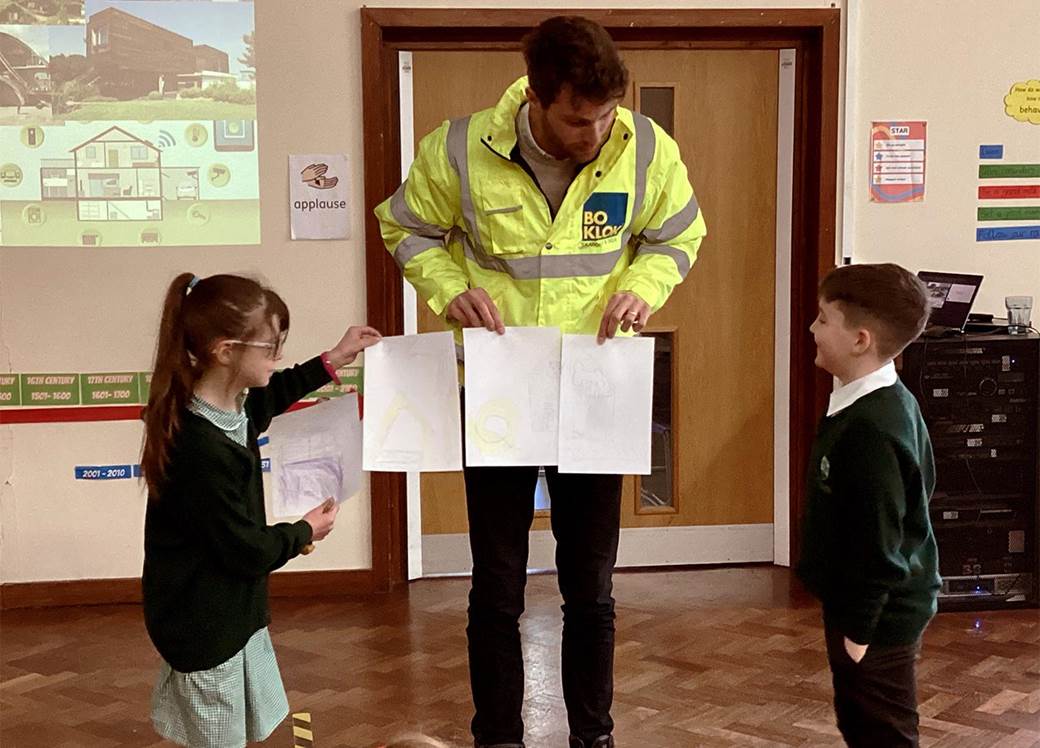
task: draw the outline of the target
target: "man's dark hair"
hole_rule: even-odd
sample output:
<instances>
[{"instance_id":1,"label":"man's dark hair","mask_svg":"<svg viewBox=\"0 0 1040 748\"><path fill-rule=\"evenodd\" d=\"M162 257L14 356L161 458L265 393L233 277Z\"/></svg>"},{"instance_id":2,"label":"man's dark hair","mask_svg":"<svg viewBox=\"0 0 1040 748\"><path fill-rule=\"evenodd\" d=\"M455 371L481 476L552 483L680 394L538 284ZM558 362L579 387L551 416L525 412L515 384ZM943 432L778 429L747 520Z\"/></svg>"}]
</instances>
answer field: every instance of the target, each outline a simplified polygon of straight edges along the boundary
<instances>
[{"instance_id":1,"label":"man's dark hair","mask_svg":"<svg viewBox=\"0 0 1040 748\"><path fill-rule=\"evenodd\" d=\"M930 309L927 289L920 279L899 265L888 263L884 264L864 264L839 267L831 271L820 284L819 297L827 302L838 303L848 325L868 327L875 335L879 353L886 357L893 357L899 353L923 331L929 317Z\"/></svg>"},{"instance_id":2,"label":"man's dark hair","mask_svg":"<svg viewBox=\"0 0 1040 748\"><path fill-rule=\"evenodd\" d=\"M621 59L612 39L604 28L591 20L577 16L557 16L543 22L523 38L523 51L527 66L529 84L543 106L547 107L554 103L564 85L569 85L575 95L587 101L598 104L624 96L628 83L628 71Z\"/></svg>"}]
</instances>

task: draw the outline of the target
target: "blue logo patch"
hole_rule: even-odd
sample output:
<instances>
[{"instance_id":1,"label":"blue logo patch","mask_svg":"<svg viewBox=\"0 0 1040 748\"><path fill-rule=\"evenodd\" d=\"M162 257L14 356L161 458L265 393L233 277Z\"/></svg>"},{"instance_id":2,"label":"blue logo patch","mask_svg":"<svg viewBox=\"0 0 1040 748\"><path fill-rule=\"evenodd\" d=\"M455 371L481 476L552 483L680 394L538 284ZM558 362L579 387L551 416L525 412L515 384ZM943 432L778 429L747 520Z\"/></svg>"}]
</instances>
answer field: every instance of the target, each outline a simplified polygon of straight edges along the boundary
<instances>
[{"instance_id":1,"label":"blue logo patch","mask_svg":"<svg viewBox=\"0 0 1040 748\"><path fill-rule=\"evenodd\" d=\"M591 195L585 202L582 213L582 241L594 241L611 237L620 233L624 226L627 211L628 193L615 193L599 192Z\"/></svg>"}]
</instances>

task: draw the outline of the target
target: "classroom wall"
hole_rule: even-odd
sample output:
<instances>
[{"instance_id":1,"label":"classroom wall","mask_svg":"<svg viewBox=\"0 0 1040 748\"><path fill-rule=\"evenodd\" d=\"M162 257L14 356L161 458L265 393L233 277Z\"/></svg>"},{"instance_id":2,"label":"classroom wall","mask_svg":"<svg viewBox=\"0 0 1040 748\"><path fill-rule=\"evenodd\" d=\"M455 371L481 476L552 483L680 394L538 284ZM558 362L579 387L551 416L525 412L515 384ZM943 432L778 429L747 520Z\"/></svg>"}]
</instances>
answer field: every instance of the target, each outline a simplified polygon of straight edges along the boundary
<instances>
[{"instance_id":1,"label":"classroom wall","mask_svg":"<svg viewBox=\"0 0 1040 748\"><path fill-rule=\"evenodd\" d=\"M1029 293L1040 304L1040 241L976 242L976 227L1003 224L975 221L979 205L1039 205L1040 200L979 201L977 194L980 144L1004 144L1004 163L1040 163L1040 125L1019 122L1004 114L1004 98L1013 83L1039 78L1040 5L1034 0L1002 0L982 3L969 0L911 0L894 4L877 0L855 2L852 36L848 39L852 56L848 111L852 139L846 144L853 168L845 181L847 199L845 233L850 242L846 249L857 262L897 261L909 268L983 274L985 278L973 309L1005 315L1004 296ZM926 186L923 202L896 204L871 203L868 192L871 121L927 120ZM1040 179L985 179L985 184L1040 183ZM1039 224L1034 219L1006 222L1006 225ZM1033 312L1034 325L1040 318L1040 312Z\"/></svg>"},{"instance_id":2,"label":"classroom wall","mask_svg":"<svg viewBox=\"0 0 1040 748\"><path fill-rule=\"evenodd\" d=\"M361 194L361 94L359 2L301 0L256 4L257 66L262 245L151 249L0 248L0 371L143 371L149 368L160 299L169 280L182 269L202 275L225 271L261 273L284 295L292 310L293 328L286 351L286 361L300 360L335 344L346 325L363 321L365 305ZM1040 299L1040 246L978 246L974 244L975 153L980 142L1028 142L1028 127L1002 117L999 100L1013 81L1040 77L1030 52L1040 31L1033 0L1003 0L977 10L972 2L872 1L849 5L858 21L850 45L850 160L844 209L852 214L847 237L857 260L893 259L911 267L985 272L981 306L994 308L1005 293L1030 292ZM133 463L139 452L141 429L135 422L0 426L0 582L137 576L141 570L144 499L133 481L88 482L72 480L73 465ZM287 154L322 151L347 153L351 167L353 237L342 241L292 242L288 239ZM896 206L870 205L866 197L866 152L870 119L913 118L929 119L928 185L924 203ZM292 561L289 569L356 569L370 566L369 498L367 488L341 512L337 531L310 556ZM686 1L666 7L840 7L842 2ZM659 7L663 4L577 0L566 7ZM412 3L413 7L482 7L488 2ZM559 7L558 2L516 2L516 7ZM916 71L912 81L904 67L912 61Z\"/></svg>"},{"instance_id":3,"label":"classroom wall","mask_svg":"<svg viewBox=\"0 0 1040 748\"><path fill-rule=\"evenodd\" d=\"M181 270L203 275L229 271L262 275L282 294L291 309L292 329L285 350L285 363L303 360L335 345L348 325L366 321L361 202L362 170L359 15L356 3L313 2L256 2L257 102L262 244L246 246L146 248L0 248L0 372L101 372L146 371L150 368L161 301L170 280ZM73 466L134 463L139 457L142 428L135 422L0 426L0 580L6 582L139 576L141 570L144 500L138 481L73 481ZM352 239L333 241L289 241L287 157L289 153L348 153L352 195ZM370 568L371 562L368 481L361 493L341 508L336 531L312 554L290 563L293 570Z\"/></svg>"}]
</instances>

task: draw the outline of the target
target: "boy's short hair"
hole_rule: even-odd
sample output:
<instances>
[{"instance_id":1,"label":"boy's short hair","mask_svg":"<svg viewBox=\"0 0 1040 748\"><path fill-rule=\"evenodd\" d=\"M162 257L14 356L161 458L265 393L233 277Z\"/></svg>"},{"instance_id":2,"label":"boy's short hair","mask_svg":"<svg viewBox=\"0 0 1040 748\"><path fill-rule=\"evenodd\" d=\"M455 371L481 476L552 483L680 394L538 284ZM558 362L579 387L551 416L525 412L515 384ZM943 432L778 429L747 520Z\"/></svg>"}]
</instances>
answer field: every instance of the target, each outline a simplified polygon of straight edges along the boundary
<instances>
[{"instance_id":1,"label":"boy's short hair","mask_svg":"<svg viewBox=\"0 0 1040 748\"><path fill-rule=\"evenodd\" d=\"M931 312L926 285L916 276L895 263L847 265L835 268L820 282L819 297L825 301L839 304L848 324L866 327L874 333L879 354L887 358L895 357L924 330Z\"/></svg>"},{"instance_id":2,"label":"boy's short hair","mask_svg":"<svg viewBox=\"0 0 1040 748\"><path fill-rule=\"evenodd\" d=\"M546 20L525 36L522 42L529 84L543 106L547 107L554 103L563 87L568 84L575 95L587 101L597 104L625 96L628 83L628 72L609 33L596 22L580 16L557 16Z\"/></svg>"}]
</instances>

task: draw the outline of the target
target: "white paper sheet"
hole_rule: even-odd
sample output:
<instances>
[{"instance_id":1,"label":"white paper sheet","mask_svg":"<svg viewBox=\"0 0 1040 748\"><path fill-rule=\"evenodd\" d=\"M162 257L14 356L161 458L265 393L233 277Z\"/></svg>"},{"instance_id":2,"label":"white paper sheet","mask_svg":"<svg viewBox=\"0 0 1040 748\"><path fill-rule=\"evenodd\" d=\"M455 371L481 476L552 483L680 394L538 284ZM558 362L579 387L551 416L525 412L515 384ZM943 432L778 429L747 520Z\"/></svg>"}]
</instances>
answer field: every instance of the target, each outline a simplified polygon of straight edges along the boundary
<instances>
[{"instance_id":1,"label":"white paper sheet","mask_svg":"<svg viewBox=\"0 0 1040 748\"><path fill-rule=\"evenodd\" d=\"M278 518L299 517L329 497L341 502L357 493L361 485L362 429L358 414L357 394L349 394L280 416L274 420L268 431L272 482L272 514Z\"/></svg>"},{"instance_id":2,"label":"white paper sheet","mask_svg":"<svg viewBox=\"0 0 1040 748\"><path fill-rule=\"evenodd\" d=\"M364 470L387 472L425 471L453 471L462 469L461 418L454 340L450 331L417 335L388 337L366 350L364 372Z\"/></svg>"},{"instance_id":3,"label":"white paper sheet","mask_svg":"<svg viewBox=\"0 0 1040 748\"><path fill-rule=\"evenodd\" d=\"M469 466L536 465L556 465L558 460L559 383L560 370L561 336L558 328L509 327L503 335L480 328L464 329L465 356L466 462Z\"/></svg>"},{"instance_id":4,"label":"white paper sheet","mask_svg":"<svg viewBox=\"0 0 1040 748\"><path fill-rule=\"evenodd\" d=\"M563 473L650 474L650 445L654 341L653 337L613 338L599 346L594 336L564 335L562 343L559 448L559 471Z\"/></svg>"}]
</instances>

